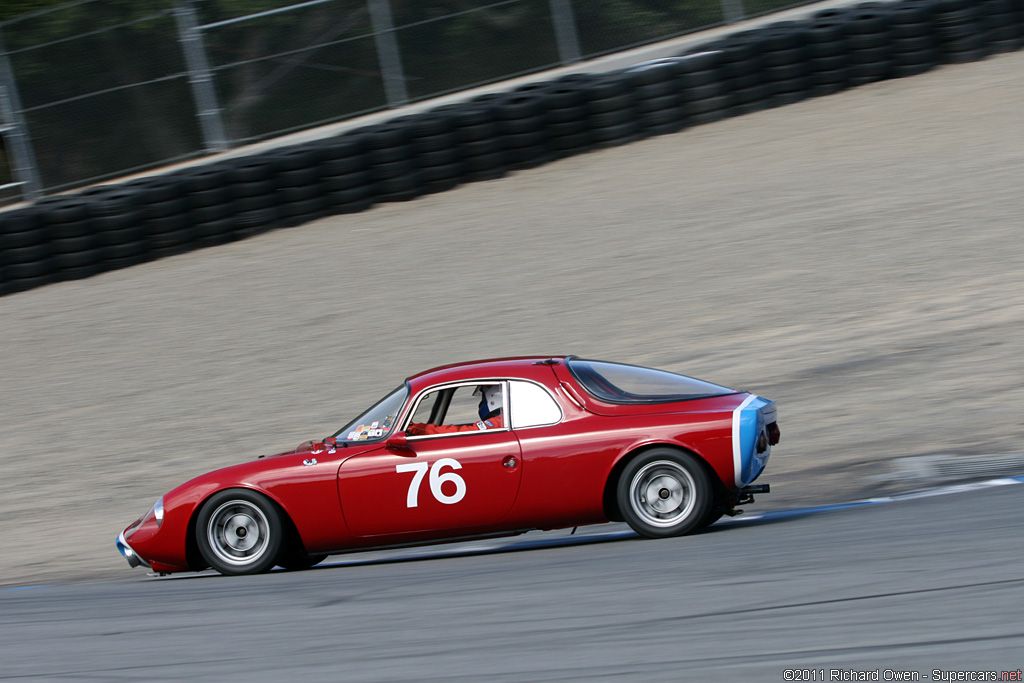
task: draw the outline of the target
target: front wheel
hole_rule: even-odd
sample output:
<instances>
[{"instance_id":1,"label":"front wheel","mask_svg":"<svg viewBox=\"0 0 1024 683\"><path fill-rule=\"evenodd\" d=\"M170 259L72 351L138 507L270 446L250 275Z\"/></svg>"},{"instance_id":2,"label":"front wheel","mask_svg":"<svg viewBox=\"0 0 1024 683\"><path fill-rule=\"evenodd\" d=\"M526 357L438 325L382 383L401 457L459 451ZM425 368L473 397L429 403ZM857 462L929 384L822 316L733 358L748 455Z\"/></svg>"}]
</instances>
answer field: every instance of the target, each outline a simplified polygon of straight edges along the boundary
<instances>
[{"instance_id":1,"label":"front wheel","mask_svg":"<svg viewBox=\"0 0 1024 683\"><path fill-rule=\"evenodd\" d=\"M278 561L278 565L283 568L288 570L297 571L309 569L326 559L327 555L323 554L317 554L311 555L304 552L282 556Z\"/></svg>"},{"instance_id":2,"label":"front wheel","mask_svg":"<svg viewBox=\"0 0 1024 683\"><path fill-rule=\"evenodd\" d=\"M684 535L698 528L707 517L713 501L712 488L708 475L694 455L666 448L659 448L645 452L628 463L622 472L617 484L617 500L624 519L637 534L650 538L663 538Z\"/></svg>"},{"instance_id":3,"label":"front wheel","mask_svg":"<svg viewBox=\"0 0 1024 683\"><path fill-rule=\"evenodd\" d=\"M204 559L212 568L225 575L255 574L264 572L275 566L281 551L284 532L281 516L274 504L262 495L251 491L234 489L219 492L204 503L197 519L196 532L199 550Z\"/></svg>"}]
</instances>

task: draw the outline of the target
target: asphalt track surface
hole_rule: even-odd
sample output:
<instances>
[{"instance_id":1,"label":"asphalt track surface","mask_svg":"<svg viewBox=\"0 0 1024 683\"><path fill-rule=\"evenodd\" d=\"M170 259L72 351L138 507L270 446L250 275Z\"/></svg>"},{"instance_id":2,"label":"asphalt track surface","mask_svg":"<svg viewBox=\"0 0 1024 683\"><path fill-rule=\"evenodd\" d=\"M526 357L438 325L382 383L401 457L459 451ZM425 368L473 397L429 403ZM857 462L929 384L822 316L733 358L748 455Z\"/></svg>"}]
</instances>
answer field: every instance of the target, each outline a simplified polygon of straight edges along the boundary
<instances>
[{"instance_id":1,"label":"asphalt track surface","mask_svg":"<svg viewBox=\"0 0 1024 683\"><path fill-rule=\"evenodd\" d=\"M243 577L129 578L99 583L0 590L0 678L5 680L88 681L269 681L292 680L349 681L582 681L586 680L785 681L788 670L842 672L916 672L923 681L938 671L1017 671L1024 663L1022 528L1013 512L1024 506L1024 487L1017 478L972 491L846 509L770 514L758 520L721 522L702 534L671 540L643 541L618 524L590 528L585 536L543 534L540 540L489 542L356 559L307 571Z\"/></svg>"}]
</instances>

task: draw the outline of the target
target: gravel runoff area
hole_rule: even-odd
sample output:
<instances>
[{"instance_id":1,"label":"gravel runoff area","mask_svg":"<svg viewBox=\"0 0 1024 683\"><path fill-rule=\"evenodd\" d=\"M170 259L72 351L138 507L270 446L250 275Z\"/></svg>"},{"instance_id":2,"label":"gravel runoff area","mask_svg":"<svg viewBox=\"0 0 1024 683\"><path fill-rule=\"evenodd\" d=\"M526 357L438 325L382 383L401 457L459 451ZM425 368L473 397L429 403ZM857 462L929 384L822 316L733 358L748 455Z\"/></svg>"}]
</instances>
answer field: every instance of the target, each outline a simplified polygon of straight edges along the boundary
<instances>
[{"instance_id":1,"label":"gravel runoff area","mask_svg":"<svg viewBox=\"0 0 1024 683\"><path fill-rule=\"evenodd\" d=\"M115 535L168 489L201 472L324 436L415 371L453 361L503 355L565 353L650 365L761 393L779 401L783 438L763 479L774 486L754 510L841 501L892 489L874 478L899 457L934 454L977 455L1020 451L1024 431L1024 51L870 86L570 159L502 179L310 224L97 277L0 297L0 586L125 576L129 570L112 545Z\"/></svg>"}]
</instances>

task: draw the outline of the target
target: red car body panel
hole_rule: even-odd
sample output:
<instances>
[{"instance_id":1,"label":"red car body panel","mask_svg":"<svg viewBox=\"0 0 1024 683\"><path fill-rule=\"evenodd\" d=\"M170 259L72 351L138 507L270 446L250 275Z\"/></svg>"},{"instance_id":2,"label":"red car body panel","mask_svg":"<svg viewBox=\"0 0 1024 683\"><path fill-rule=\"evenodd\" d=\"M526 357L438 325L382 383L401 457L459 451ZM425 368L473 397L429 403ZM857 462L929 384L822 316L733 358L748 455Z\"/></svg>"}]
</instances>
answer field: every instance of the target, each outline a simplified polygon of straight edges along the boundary
<instances>
[{"instance_id":1,"label":"red car body panel","mask_svg":"<svg viewBox=\"0 0 1024 683\"><path fill-rule=\"evenodd\" d=\"M705 462L721 490L735 490L734 414L750 394L743 392L658 404L616 404L601 401L589 393L566 366L564 357L528 357L449 365L412 376L406 381L410 392L395 425L404 425L422 393L442 385L483 381L523 380L542 386L555 401L563 417L557 424L409 439L407 448L389 448L385 441L331 445L309 441L295 450L212 471L177 487L163 496L163 520L159 526L151 513L129 526L121 536L135 553L157 571L174 573L203 566L195 551L195 518L203 502L216 492L233 488L249 489L266 495L283 511L298 533L305 550L312 554L540 529L550 529L608 521L608 489L622 460L647 447L666 445L690 451ZM461 490L453 479L464 481Z\"/></svg>"}]
</instances>

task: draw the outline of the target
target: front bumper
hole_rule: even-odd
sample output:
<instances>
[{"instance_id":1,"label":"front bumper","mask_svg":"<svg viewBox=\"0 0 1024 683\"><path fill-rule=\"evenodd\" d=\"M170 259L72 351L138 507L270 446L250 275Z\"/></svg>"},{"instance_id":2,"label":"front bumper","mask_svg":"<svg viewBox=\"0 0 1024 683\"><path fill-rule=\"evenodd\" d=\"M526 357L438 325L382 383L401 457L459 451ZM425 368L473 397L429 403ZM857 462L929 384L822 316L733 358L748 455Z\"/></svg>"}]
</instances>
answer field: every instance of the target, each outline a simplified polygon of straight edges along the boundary
<instances>
[{"instance_id":1,"label":"front bumper","mask_svg":"<svg viewBox=\"0 0 1024 683\"><path fill-rule=\"evenodd\" d=\"M116 545L119 552L124 556L131 568L142 566L152 569L149 563L142 558L130 547L125 539L124 531L116 538Z\"/></svg>"}]
</instances>

